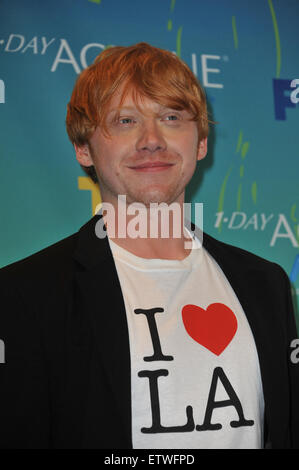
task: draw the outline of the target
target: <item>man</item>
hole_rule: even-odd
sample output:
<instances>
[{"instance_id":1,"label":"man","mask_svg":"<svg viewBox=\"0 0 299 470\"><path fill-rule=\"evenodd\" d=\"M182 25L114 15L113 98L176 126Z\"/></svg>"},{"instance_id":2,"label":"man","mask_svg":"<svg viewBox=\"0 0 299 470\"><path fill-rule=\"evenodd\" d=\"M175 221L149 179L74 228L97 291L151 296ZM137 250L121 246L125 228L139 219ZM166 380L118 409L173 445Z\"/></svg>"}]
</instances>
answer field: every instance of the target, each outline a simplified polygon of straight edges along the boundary
<instances>
[{"instance_id":1,"label":"man","mask_svg":"<svg viewBox=\"0 0 299 470\"><path fill-rule=\"evenodd\" d=\"M0 335L5 344L5 363L0 370L0 448L189 448L299 448L298 408L299 384L297 367L290 359L290 345L296 334L288 278L280 267L245 251L222 243L188 225L184 218L184 192L198 161L205 157L207 150L208 120L204 92L189 68L172 53L142 43L129 47L113 47L102 52L92 65L79 76L68 107L67 129L79 163L99 184L103 203L102 210L75 234L32 256L2 269L0 273L1 296ZM142 223L145 228L142 236L135 237ZM136 228L136 213L141 213ZM161 232L168 228L167 237Z\"/></svg>"}]
</instances>

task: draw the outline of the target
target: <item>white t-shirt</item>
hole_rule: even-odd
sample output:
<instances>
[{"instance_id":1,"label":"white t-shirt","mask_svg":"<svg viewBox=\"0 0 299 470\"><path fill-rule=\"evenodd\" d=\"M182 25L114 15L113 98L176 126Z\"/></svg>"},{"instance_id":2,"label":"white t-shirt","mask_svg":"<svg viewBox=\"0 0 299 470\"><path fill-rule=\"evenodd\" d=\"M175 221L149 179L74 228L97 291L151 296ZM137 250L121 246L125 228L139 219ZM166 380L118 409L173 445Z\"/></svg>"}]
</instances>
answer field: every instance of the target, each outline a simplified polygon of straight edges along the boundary
<instances>
[{"instance_id":1,"label":"white t-shirt","mask_svg":"<svg viewBox=\"0 0 299 470\"><path fill-rule=\"evenodd\" d=\"M264 402L258 357L253 336L244 312L234 292L220 267L195 238L190 254L184 260L145 259L136 256L109 240L120 281L126 309L129 333L131 364L132 416L132 436L133 448L180 449L251 449L263 447L263 430Z\"/></svg>"}]
</instances>

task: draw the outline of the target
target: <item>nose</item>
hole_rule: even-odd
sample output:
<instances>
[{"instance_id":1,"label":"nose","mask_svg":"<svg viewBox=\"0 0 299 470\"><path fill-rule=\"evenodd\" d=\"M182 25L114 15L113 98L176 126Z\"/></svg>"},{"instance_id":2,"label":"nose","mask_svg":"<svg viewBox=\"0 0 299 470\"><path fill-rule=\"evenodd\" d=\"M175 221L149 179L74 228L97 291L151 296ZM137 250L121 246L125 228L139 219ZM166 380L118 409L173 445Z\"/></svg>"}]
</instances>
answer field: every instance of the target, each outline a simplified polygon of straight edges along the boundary
<instances>
[{"instance_id":1,"label":"nose","mask_svg":"<svg viewBox=\"0 0 299 470\"><path fill-rule=\"evenodd\" d=\"M159 127L159 124L153 119L149 119L144 121L140 127L140 133L137 140L136 145L136 149L139 151L147 151L151 153L158 151L166 151L167 145L163 135L162 131Z\"/></svg>"}]
</instances>

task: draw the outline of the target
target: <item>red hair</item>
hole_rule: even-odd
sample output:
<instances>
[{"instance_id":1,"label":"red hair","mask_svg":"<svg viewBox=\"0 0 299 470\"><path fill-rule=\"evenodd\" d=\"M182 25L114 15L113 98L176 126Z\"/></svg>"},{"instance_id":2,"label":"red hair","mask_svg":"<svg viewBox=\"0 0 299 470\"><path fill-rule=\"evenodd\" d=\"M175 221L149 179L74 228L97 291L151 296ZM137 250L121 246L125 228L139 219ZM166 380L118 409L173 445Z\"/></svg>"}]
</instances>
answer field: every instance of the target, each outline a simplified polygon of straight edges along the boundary
<instances>
[{"instance_id":1,"label":"red hair","mask_svg":"<svg viewBox=\"0 0 299 470\"><path fill-rule=\"evenodd\" d=\"M106 125L106 118L111 98L121 85L124 85L123 92L120 103L121 105L128 92L132 92L136 105L138 97L144 96L162 105L179 110L185 109L191 113L192 119L198 123L199 140L201 140L207 136L209 131L208 124L206 97L204 91L196 77L187 65L172 52L157 48L145 43L139 43L129 47L118 46L108 48L99 54L92 65L82 71L77 80L68 107L66 121L67 132L72 143L81 146L87 143L97 126L101 127L104 133L109 134ZM89 168L83 167L95 181L95 172L93 167Z\"/></svg>"}]
</instances>

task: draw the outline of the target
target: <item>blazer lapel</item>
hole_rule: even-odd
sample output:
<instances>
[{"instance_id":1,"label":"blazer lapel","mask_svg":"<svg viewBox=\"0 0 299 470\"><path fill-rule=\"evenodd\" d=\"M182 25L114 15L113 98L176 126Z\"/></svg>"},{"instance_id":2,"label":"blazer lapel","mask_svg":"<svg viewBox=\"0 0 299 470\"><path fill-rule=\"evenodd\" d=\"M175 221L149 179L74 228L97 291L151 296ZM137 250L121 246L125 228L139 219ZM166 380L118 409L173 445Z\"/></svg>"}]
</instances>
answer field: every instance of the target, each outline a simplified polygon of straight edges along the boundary
<instances>
[{"instance_id":1,"label":"blazer lapel","mask_svg":"<svg viewBox=\"0 0 299 470\"><path fill-rule=\"evenodd\" d=\"M75 258L78 264L76 272L77 289L80 299L79 303L91 325L94 337L95 364L91 374L101 375L106 383L102 382L100 377L90 378L92 390L88 391L91 402L88 406L90 410L88 421L97 419L94 411L100 407L105 410L107 422L92 423L96 431L104 437L105 447L118 448L131 448L131 382L129 336L127 325L126 312L120 285L107 237L100 239L96 236L95 225L101 216L96 216L79 230L79 237ZM101 402L101 390L106 390L104 394L107 403ZM90 422L86 425L90 427ZM92 436L91 441L95 440Z\"/></svg>"}]
</instances>

